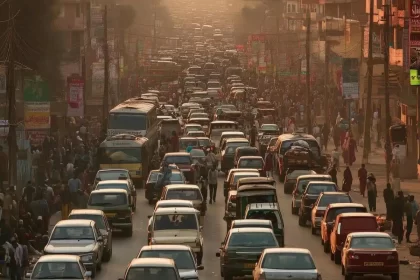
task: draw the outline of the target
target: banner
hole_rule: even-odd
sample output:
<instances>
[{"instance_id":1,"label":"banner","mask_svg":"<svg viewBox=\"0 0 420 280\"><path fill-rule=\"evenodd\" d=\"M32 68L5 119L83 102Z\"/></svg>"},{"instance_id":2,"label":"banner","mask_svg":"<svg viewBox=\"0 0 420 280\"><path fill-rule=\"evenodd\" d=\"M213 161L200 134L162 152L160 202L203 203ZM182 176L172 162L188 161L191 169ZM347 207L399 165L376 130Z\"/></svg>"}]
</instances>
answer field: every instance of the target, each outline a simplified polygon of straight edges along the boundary
<instances>
[{"instance_id":1,"label":"banner","mask_svg":"<svg viewBox=\"0 0 420 280\"><path fill-rule=\"evenodd\" d=\"M31 145L36 146L41 146L44 140L49 134L50 133L49 130L26 130L26 136L28 140L29 140Z\"/></svg>"},{"instance_id":2,"label":"banner","mask_svg":"<svg viewBox=\"0 0 420 280\"><path fill-rule=\"evenodd\" d=\"M359 98L359 62L357 58L343 58L342 67L342 90L344 99L355 99Z\"/></svg>"},{"instance_id":3,"label":"banner","mask_svg":"<svg viewBox=\"0 0 420 280\"><path fill-rule=\"evenodd\" d=\"M84 82L83 78L78 75L73 75L70 77L68 77L67 82L68 88L67 111L67 116L70 117L83 117L84 113L84 104L83 100L84 96Z\"/></svg>"},{"instance_id":4,"label":"banner","mask_svg":"<svg viewBox=\"0 0 420 280\"><path fill-rule=\"evenodd\" d=\"M372 58L384 58L383 45L383 41L380 35L380 32L376 31L372 31ZM365 27L364 32L364 41L363 50L364 58L368 58L369 46L369 35L370 31L368 27Z\"/></svg>"},{"instance_id":5,"label":"banner","mask_svg":"<svg viewBox=\"0 0 420 280\"><path fill-rule=\"evenodd\" d=\"M417 0L409 0L410 20L409 19L410 24L409 29L409 50L410 62L409 60L410 68L409 72L410 74L410 85L415 86L419 86L420 84L419 76L420 64L420 6L420 2Z\"/></svg>"},{"instance_id":6,"label":"banner","mask_svg":"<svg viewBox=\"0 0 420 280\"><path fill-rule=\"evenodd\" d=\"M50 100L50 92L47 83L38 77L34 76L35 77L25 77L24 80L24 101L27 102L49 102Z\"/></svg>"},{"instance_id":7,"label":"banner","mask_svg":"<svg viewBox=\"0 0 420 280\"><path fill-rule=\"evenodd\" d=\"M24 107L24 119L25 129L50 129L50 102L25 102Z\"/></svg>"}]
</instances>

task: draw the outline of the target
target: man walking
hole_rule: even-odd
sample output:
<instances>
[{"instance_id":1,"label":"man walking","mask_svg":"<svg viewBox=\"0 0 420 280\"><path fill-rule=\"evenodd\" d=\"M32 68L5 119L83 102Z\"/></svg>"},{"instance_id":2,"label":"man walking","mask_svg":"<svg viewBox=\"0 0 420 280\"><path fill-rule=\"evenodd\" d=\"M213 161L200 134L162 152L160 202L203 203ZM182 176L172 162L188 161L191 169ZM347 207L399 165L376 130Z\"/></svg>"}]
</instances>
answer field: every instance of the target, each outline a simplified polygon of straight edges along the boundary
<instances>
[{"instance_id":1,"label":"man walking","mask_svg":"<svg viewBox=\"0 0 420 280\"><path fill-rule=\"evenodd\" d=\"M360 194L364 197L365 197L365 193L367 181L367 171L365 167L365 164L362 164L361 168L358 171L359 184Z\"/></svg>"},{"instance_id":2,"label":"man walking","mask_svg":"<svg viewBox=\"0 0 420 280\"><path fill-rule=\"evenodd\" d=\"M391 217L394 198L394 193L392 189L391 188L391 184L389 183L388 182L385 190L384 188L383 195L386 206L386 218L388 221L391 220L392 216Z\"/></svg>"},{"instance_id":3,"label":"man walking","mask_svg":"<svg viewBox=\"0 0 420 280\"><path fill-rule=\"evenodd\" d=\"M217 184L218 172L215 165L214 164L210 170L209 170L208 174L208 178L210 193L209 200L209 204L211 204L215 202L215 200L217 192Z\"/></svg>"},{"instance_id":4,"label":"man walking","mask_svg":"<svg viewBox=\"0 0 420 280\"><path fill-rule=\"evenodd\" d=\"M392 233L396 236L398 237L398 243L401 244L403 237L404 230L403 226L404 206L405 205L404 196L402 191L398 191L398 195L394 200L394 201L392 209L392 218L393 222Z\"/></svg>"}]
</instances>

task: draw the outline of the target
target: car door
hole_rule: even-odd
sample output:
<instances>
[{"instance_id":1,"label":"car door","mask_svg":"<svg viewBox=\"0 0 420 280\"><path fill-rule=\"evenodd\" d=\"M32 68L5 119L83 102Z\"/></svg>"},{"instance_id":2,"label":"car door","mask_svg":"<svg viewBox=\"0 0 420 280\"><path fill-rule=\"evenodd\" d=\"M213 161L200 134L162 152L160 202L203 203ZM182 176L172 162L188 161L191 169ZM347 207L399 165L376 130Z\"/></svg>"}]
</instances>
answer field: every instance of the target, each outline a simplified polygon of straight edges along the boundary
<instances>
[{"instance_id":1,"label":"car door","mask_svg":"<svg viewBox=\"0 0 420 280\"><path fill-rule=\"evenodd\" d=\"M348 251L350 247L351 238L349 235L346 239L346 240L343 246L342 253L341 251L342 257L342 262L345 267L347 252Z\"/></svg>"},{"instance_id":2,"label":"car door","mask_svg":"<svg viewBox=\"0 0 420 280\"><path fill-rule=\"evenodd\" d=\"M99 244L98 249L98 259L101 260L102 260L104 249L104 242L103 237L99 229L95 223L94 228L94 229L96 236L96 240L98 243ZM102 241L98 241L99 237L102 237Z\"/></svg>"},{"instance_id":3,"label":"car door","mask_svg":"<svg viewBox=\"0 0 420 280\"><path fill-rule=\"evenodd\" d=\"M229 231L228 231L223 242L221 244L220 251L220 255L219 260L220 258L220 264L222 268L223 259L224 261L224 256L226 253L227 246L229 238Z\"/></svg>"},{"instance_id":4,"label":"car door","mask_svg":"<svg viewBox=\"0 0 420 280\"><path fill-rule=\"evenodd\" d=\"M264 258L265 254L264 252L260 257L258 261L257 263L256 261L255 269L253 271L253 279L259 280L260 278L262 262Z\"/></svg>"},{"instance_id":5,"label":"car door","mask_svg":"<svg viewBox=\"0 0 420 280\"><path fill-rule=\"evenodd\" d=\"M311 211L311 222L314 226L316 211L317 211L317 207L321 197L322 197L321 195L319 196L318 197L315 203L314 202L314 206Z\"/></svg>"},{"instance_id":6,"label":"car door","mask_svg":"<svg viewBox=\"0 0 420 280\"><path fill-rule=\"evenodd\" d=\"M112 229L108 222L107 218L105 217L107 216L103 216L104 223L107 231L108 233L107 240L108 238L107 242L109 242L106 244L110 244L110 248L112 245Z\"/></svg>"}]
</instances>

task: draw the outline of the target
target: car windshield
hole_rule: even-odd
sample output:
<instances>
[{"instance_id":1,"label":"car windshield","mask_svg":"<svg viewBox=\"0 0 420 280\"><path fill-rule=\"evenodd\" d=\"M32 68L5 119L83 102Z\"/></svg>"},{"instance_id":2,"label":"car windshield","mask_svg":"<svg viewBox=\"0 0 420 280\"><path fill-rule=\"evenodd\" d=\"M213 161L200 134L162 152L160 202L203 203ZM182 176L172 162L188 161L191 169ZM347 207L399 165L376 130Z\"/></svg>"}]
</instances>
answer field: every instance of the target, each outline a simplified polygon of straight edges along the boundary
<instances>
[{"instance_id":1,"label":"car windshield","mask_svg":"<svg viewBox=\"0 0 420 280\"><path fill-rule=\"evenodd\" d=\"M128 171L100 171L96 177L100 179L101 181L114 180L118 180L118 179L123 177L128 178Z\"/></svg>"},{"instance_id":2,"label":"car windshield","mask_svg":"<svg viewBox=\"0 0 420 280\"><path fill-rule=\"evenodd\" d=\"M175 189L171 190L170 188L167 193L165 199L168 200L174 199L187 200L202 200L202 196L200 191L197 189Z\"/></svg>"},{"instance_id":3,"label":"car windshield","mask_svg":"<svg viewBox=\"0 0 420 280\"><path fill-rule=\"evenodd\" d=\"M258 156L259 154L259 153L258 149L254 149L247 148L243 149L237 149L237 157L239 158L243 156Z\"/></svg>"},{"instance_id":4,"label":"car windshield","mask_svg":"<svg viewBox=\"0 0 420 280\"><path fill-rule=\"evenodd\" d=\"M236 185L239 179L244 178L260 177L259 176L261 175L258 173L251 173L253 174L248 173L246 174L235 174L234 177L233 181L233 185Z\"/></svg>"},{"instance_id":5,"label":"car windshield","mask_svg":"<svg viewBox=\"0 0 420 280\"><path fill-rule=\"evenodd\" d=\"M236 148L240 147L249 146L249 142L232 142L227 145L225 153L228 154L234 154L236 150Z\"/></svg>"},{"instance_id":6,"label":"car windshield","mask_svg":"<svg viewBox=\"0 0 420 280\"><path fill-rule=\"evenodd\" d=\"M340 208L333 208L329 210L328 209L327 219L326 217L327 222L332 222L336 220L336 218L339 214L346 213L366 213L367 211L368 210L364 207L344 207Z\"/></svg>"},{"instance_id":7,"label":"car windshield","mask_svg":"<svg viewBox=\"0 0 420 280\"><path fill-rule=\"evenodd\" d=\"M169 164L191 164L192 161L190 156L166 156L165 158L164 156L164 161L168 163Z\"/></svg>"},{"instance_id":8,"label":"car windshield","mask_svg":"<svg viewBox=\"0 0 420 280\"><path fill-rule=\"evenodd\" d=\"M111 206L109 207L115 206L119 206L128 204L126 195L122 193L95 193L91 193L89 199L88 205L95 206Z\"/></svg>"},{"instance_id":9,"label":"car windshield","mask_svg":"<svg viewBox=\"0 0 420 280\"><path fill-rule=\"evenodd\" d=\"M299 193L302 193L304 190L304 186L307 186L310 181L331 181L331 179L327 177L328 178L314 178L316 177L312 178L302 179L298 181L298 189Z\"/></svg>"},{"instance_id":10,"label":"car windshield","mask_svg":"<svg viewBox=\"0 0 420 280\"><path fill-rule=\"evenodd\" d=\"M394 243L392 239L388 237L352 237L350 247L356 249L394 249L395 247Z\"/></svg>"},{"instance_id":11,"label":"car windshield","mask_svg":"<svg viewBox=\"0 0 420 280\"><path fill-rule=\"evenodd\" d=\"M197 220L197 214L169 214L167 215L156 215L154 219L154 230L194 230L198 229Z\"/></svg>"},{"instance_id":12,"label":"car windshield","mask_svg":"<svg viewBox=\"0 0 420 280\"><path fill-rule=\"evenodd\" d=\"M282 220L280 216L278 211L274 210L249 210L246 215L246 219L255 219L270 220L272 224L273 228L277 228L282 229L283 227Z\"/></svg>"},{"instance_id":13,"label":"car windshield","mask_svg":"<svg viewBox=\"0 0 420 280\"><path fill-rule=\"evenodd\" d=\"M262 169L264 165L264 163L262 159L243 159L245 160L240 160L238 164L238 168L249 168Z\"/></svg>"},{"instance_id":14,"label":"car windshield","mask_svg":"<svg viewBox=\"0 0 420 280\"><path fill-rule=\"evenodd\" d=\"M323 192L336 191L336 186L331 184L321 185L323 184L311 184L308 186L307 193L307 194L314 195L315 195L319 194Z\"/></svg>"},{"instance_id":15,"label":"car windshield","mask_svg":"<svg viewBox=\"0 0 420 280\"><path fill-rule=\"evenodd\" d=\"M199 141L196 139L182 139L182 137L179 141L179 145L181 150L186 150L186 148L190 146L191 147L198 147L199 145Z\"/></svg>"},{"instance_id":16,"label":"car windshield","mask_svg":"<svg viewBox=\"0 0 420 280\"><path fill-rule=\"evenodd\" d=\"M31 275L31 279L84 279L84 276L82 274L80 266L77 262L38 262L35 266L33 270Z\"/></svg>"},{"instance_id":17,"label":"car windshield","mask_svg":"<svg viewBox=\"0 0 420 280\"><path fill-rule=\"evenodd\" d=\"M193 131L202 131L202 127L200 126L186 126L185 129L186 132Z\"/></svg>"},{"instance_id":18,"label":"car windshield","mask_svg":"<svg viewBox=\"0 0 420 280\"><path fill-rule=\"evenodd\" d=\"M92 229L90 226L82 227L64 227L58 226L60 227L55 227L53 232L51 236L51 240L93 240L94 238L94 234Z\"/></svg>"},{"instance_id":19,"label":"car windshield","mask_svg":"<svg viewBox=\"0 0 420 280\"><path fill-rule=\"evenodd\" d=\"M136 280L140 279L155 280L178 280L177 274L174 268L170 267L131 267L128 271L125 279L128 280Z\"/></svg>"},{"instance_id":20,"label":"car windshield","mask_svg":"<svg viewBox=\"0 0 420 280\"><path fill-rule=\"evenodd\" d=\"M203 150L197 149L193 149L190 151L190 155L193 157L204 157L206 156Z\"/></svg>"},{"instance_id":21,"label":"car windshield","mask_svg":"<svg viewBox=\"0 0 420 280\"><path fill-rule=\"evenodd\" d=\"M350 196L348 195L342 194L344 195L323 195L320 200L318 204L318 207L327 207L329 204L334 203L350 203L352 202Z\"/></svg>"},{"instance_id":22,"label":"car windshield","mask_svg":"<svg viewBox=\"0 0 420 280\"><path fill-rule=\"evenodd\" d=\"M181 182L185 180L183 180L183 176L182 174L178 172L174 172L172 171L171 173L170 182ZM164 175L156 171L154 171L150 173L150 176L148 182L157 182L158 176L162 176Z\"/></svg>"},{"instance_id":23,"label":"car windshield","mask_svg":"<svg viewBox=\"0 0 420 280\"><path fill-rule=\"evenodd\" d=\"M141 130L146 130L147 128L148 119L146 115L133 114L115 113L111 113L109 116L108 128L111 129L119 129L132 131Z\"/></svg>"},{"instance_id":24,"label":"car windshield","mask_svg":"<svg viewBox=\"0 0 420 280\"><path fill-rule=\"evenodd\" d=\"M229 239L228 243L228 247L278 247L277 243L272 233L264 232L238 232L232 234Z\"/></svg>"},{"instance_id":25,"label":"car windshield","mask_svg":"<svg viewBox=\"0 0 420 280\"><path fill-rule=\"evenodd\" d=\"M299 176L304 175L309 175L315 173L311 170L295 170L291 172L292 173L287 174L287 179L290 180L296 180Z\"/></svg>"},{"instance_id":26,"label":"car windshield","mask_svg":"<svg viewBox=\"0 0 420 280\"><path fill-rule=\"evenodd\" d=\"M129 188L127 184L110 184L106 183L104 184L98 184L96 188L96 189L100 190L101 189L118 189L129 190Z\"/></svg>"},{"instance_id":27,"label":"car windshield","mask_svg":"<svg viewBox=\"0 0 420 280\"><path fill-rule=\"evenodd\" d=\"M115 148L100 148L99 151L99 162L105 164L111 164L116 163L120 164L127 163L141 163L142 161L142 156L141 149L137 147L135 148L122 148L119 147Z\"/></svg>"},{"instance_id":28,"label":"car windshield","mask_svg":"<svg viewBox=\"0 0 420 280\"><path fill-rule=\"evenodd\" d=\"M315 265L312 258L309 254L295 253L269 253L264 256L264 259L262 264L262 268L268 269L287 270L312 270L316 269Z\"/></svg>"},{"instance_id":29,"label":"car windshield","mask_svg":"<svg viewBox=\"0 0 420 280\"><path fill-rule=\"evenodd\" d=\"M173 259L178 269L187 269L194 270L195 268L195 263L193 257L190 252L191 251L183 250L146 250L141 252L139 258L164 258Z\"/></svg>"},{"instance_id":30,"label":"car windshield","mask_svg":"<svg viewBox=\"0 0 420 280\"><path fill-rule=\"evenodd\" d=\"M263 131L275 131L279 130L278 126L276 125L261 125L260 130Z\"/></svg>"},{"instance_id":31,"label":"car windshield","mask_svg":"<svg viewBox=\"0 0 420 280\"><path fill-rule=\"evenodd\" d=\"M88 220L94 220L99 229L106 229L106 225L105 224L104 219L101 215L83 214L72 214L67 218L70 219L77 219Z\"/></svg>"}]
</instances>

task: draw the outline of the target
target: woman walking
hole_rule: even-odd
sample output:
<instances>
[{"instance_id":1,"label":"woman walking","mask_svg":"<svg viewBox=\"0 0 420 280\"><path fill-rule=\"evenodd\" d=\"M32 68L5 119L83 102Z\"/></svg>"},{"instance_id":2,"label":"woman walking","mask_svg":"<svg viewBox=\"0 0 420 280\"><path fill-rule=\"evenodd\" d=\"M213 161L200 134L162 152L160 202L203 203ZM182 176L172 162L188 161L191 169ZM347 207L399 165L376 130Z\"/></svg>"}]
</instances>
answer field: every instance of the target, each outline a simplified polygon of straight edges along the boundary
<instances>
[{"instance_id":1,"label":"woman walking","mask_svg":"<svg viewBox=\"0 0 420 280\"><path fill-rule=\"evenodd\" d=\"M274 161L273 155L271 151L268 151L265 157L264 170L266 172L266 176L269 177L274 177L273 170L273 159Z\"/></svg>"},{"instance_id":2,"label":"woman walking","mask_svg":"<svg viewBox=\"0 0 420 280\"><path fill-rule=\"evenodd\" d=\"M342 190L343 192L347 192L347 193L351 191L352 182L353 180L351 171L348 165L344 171L344 174Z\"/></svg>"},{"instance_id":3,"label":"woman walking","mask_svg":"<svg viewBox=\"0 0 420 280\"><path fill-rule=\"evenodd\" d=\"M372 173L370 173L367 179L367 185L368 203L370 212L376 212L376 202L377 192L376 183L376 179Z\"/></svg>"}]
</instances>

